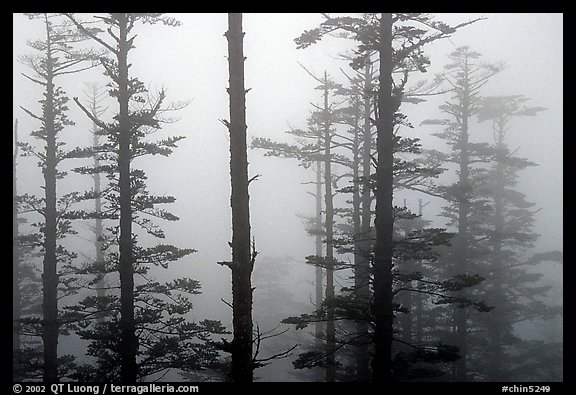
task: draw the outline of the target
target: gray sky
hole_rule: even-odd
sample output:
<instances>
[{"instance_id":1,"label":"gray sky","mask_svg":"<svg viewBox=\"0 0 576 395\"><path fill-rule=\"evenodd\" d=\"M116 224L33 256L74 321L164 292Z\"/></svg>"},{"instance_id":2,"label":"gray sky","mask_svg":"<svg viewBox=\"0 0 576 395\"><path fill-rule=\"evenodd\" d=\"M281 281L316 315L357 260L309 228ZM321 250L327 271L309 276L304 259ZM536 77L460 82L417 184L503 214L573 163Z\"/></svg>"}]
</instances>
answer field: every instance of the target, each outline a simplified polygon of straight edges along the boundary
<instances>
[{"instance_id":1,"label":"gray sky","mask_svg":"<svg viewBox=\"0 0 576 395\"><path fill-rule=\"evenodd\" d=\"M171 210L182 219L167 226L167 238L175 244L200 250L188 261L195 265L207 297L217 298L222 286L211 286L229 282L229 270L214 263L229 258L230 225L229 202L229 149L226 129L219 120L228 118L228 95L227 42L223 35L227 28L226 13L212 14L173 14L183 25L179 27L145 26L136 28L137 37L131 60L131 72L152 89L162 86L167 88L169 100L191 100L190 105L179 113L180 121L166 126L159 137L176 134L188 137L169 159L153 157L146 165L152 191L174 195L178 200ZM531 98L533 105L548 108L539 117L514 121L510 139L512 148L520 147L517 154L538 163L538 167L525 170L519 188L542 209L536 216L538 232L542 235L538 245L541 249L562 249L563 209L562 129L563 125L563 14L496 14L439 14L437 18L453 24L482 16L488 19L464 28L450 39L430 45L427 50L433 65L427 74L410 77L414 80L430 78L447 63L447 54L458 46L467 45L479 52L490 62L504 61L508 67L486 86L485 95L522 94ZM297 50L292 40L305 30L316 26L323 20L319 14L249 14L244 14L246 87L251 89L247 96L248 135L290 141L283 133L289 126L304 127L311 108L310 102L318 102L319 92L314 90L314 81L303 71L298 61L317 74L327 69L337 81L345 82L338 69L346 67L346 63L334 59L353 45L345 40L331 39L304 50ZM313 240L305 234L302 220L297 215L312 215L314 208L313 198L304 192L313 188L302 183L313 179L313 172L297 167L294 161L262 157L262 152L251 152L249 173L263 176L251 185L251 206L252 228L260 253L271 256L289 256L299 260L313 252ZM25 44L27 40L42 37L42 25L19 14L13 14L13 118L19 119L21 140L30 141L26 136L37 125L18 106L38 109L39 87L19 75L28 71L16 58L32 51ZM90 124L70 102L70 118L77 122L77 127L66 129L62 138L82 144L88 144ZM83 81L105 81L100 68L64 83L65 90L72 96L85 97ZM437 101L404 109L415 126L428 117L437 117ZM430 136L431 130L418 129L408 132L421 137L425 148L438 148L438 140ZM40 180L26 173L21 181L21 191L35 191ZM213 308L199 305L199 315L214 313ZM78 188L75 184L62 186L62 190ZM185 273L189 269L181 266L175 270Z\"/></svg>"}]
</instances>

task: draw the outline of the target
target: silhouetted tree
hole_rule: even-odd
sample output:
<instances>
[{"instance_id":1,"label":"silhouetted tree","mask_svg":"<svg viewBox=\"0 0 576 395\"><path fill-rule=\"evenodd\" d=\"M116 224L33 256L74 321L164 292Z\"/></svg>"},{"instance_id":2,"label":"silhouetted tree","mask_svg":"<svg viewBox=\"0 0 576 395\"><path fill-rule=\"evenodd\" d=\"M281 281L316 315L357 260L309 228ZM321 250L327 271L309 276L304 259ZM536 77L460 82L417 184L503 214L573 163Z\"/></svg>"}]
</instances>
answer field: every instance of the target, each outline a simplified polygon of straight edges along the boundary
<instances>
[{"instance_id":1,"label":"silhouetted tree","mask_svg":"<svg viewBox=\"0 0 576 395\"><path fill-rule=\"evenodd\" d=\"M66 126L74 125L66 116L68 98L62 89L56 85L56 79L60 76L79 72L94 65L84 66L83 62L93 60L95 55L90 51L75 50L71 44L85 39L58 15L44 13L28 15L30 19L41 20L45 26L46 39L27 43L40 54L21 57L21 61L30 67L34 73L34 77L23 74L27 79L43 87L42 112L40 116L27 109L23 110L33 118L41 122L41 128L31 134L44 143L43 153L38 152L31 145L22 145L23 151L39 157L44 179L44 198L40 200L31 196L22 196L23 204L38 212L45 219L41 229L43 236L42 246L44 253L42 278L43 284L43 309L42 330L44 367L43 379L47 382L55 382L59 380L58 365L58 338L59 334L58 311L58 288L59 282L58 265L68 254L56 241L69 231L69 222L62 219L62 213L75 199L75 193L66 195L59 201L57 193L57 180L63 178L66 173L58 171L58 164L67 156L62 147L65 143L59 140L58 134ZM64 207L58 207L60 202Z\"/></svg>"},{"instance_id":2,"label":"silhouetted tree","mask_svg":"<svg viewBox=\"0 0 576 395\"><path fill-rule=\"evenodd\" d=\"M210 333L225 333L219 322L205 320L197 324L188 322L184 317L192 307L185 295L198 293L199 284L194 280L183 278L163 285L146 277L150 263L167 267L169 262L177 260L195 251L164 244L144 248L139 246L131 225L136 224L152 236L164 239L165 233L147 217L154 217L171 221L178 220L177 216L155 206L175 202L173 196L151 196L146 187L146 177L144 171L132 167L133 159L147 155L170 155L177 142L183 138L179 136L153 142L146 141L145 137L161 128L160 114L182 108L184 104L164 105L165 91L161 90L156 96L150 95L138 79L129 76L129 52L134 46L135 35L130 36L137 23L159 23L176 27L179 21L157 14L112 13L106 16L96 16L105 29L76 20L75 16L66 14L82 33L90 37L110 52L112 58L99 58L106 74L111 80L110 95L118 101L118 112L113 122L108 124L98 119L75 98L76 103L97 126L106 140L95 149L84 150L79 154L92 157L96 151L104 163L95 168L78 168L79 172L89 174L106 171L110 185L105 196L110 204L109 212L98 215L85 214L86 218L103 216L120 221L118 226L110 228L111 238L108 245L118 243L119 253L109 252L108 265L119 274L120 295L86 300L80 306L70 309L70 320L81 326L104 311L112 312L111 320L79 333L92 342L88 352L100 359L98 370L86 374L99 380L118 380L123 383L133 383L156 372L172 368L187 370L200 368L217 358L217 351L207 343ZM143 284L134 283L136 275L145 280ZM107 31L109 39L102 38L101 33Z\"/></svg>"},{"instance_id":3,"label":"silhouetted tree","mask_svg":"<svg viewBox=\"0 0 576 395\"><path fill-rule=\"evenodd\" d=\"M255 366L253 358L253 337L252 304L253 291L251 283L251 276L257 252L252 250L250 235L249 198L248 186L251 180L248 179L248 169L246 135L246 106L245 102L243 41L244 33L242 29L242 13L229 13L228 18L228 30L225 34L228 41L229 79L230 86L228 90L230 101L230 121L225 122L230 134L230 164L231 186L232 232L232 262L220 262L227 265L232 270L233 320L233 340L229 347L232 357L231 379L235 382L252 382Z\"/></svg>"},{"instance_id":4,"label":"silhouetted tree","mask_svg":"<svg viewBox=\"0 0 576 395\"><path fill-rule=\"evenodd\" d=\"M357 58L352 61L352 67L362 65L364 54L369 51L377 51L379 58L379 74L375 121L377 132L376 204L375 223L376 239L374 247L373 270L373 311L375 323L374 342L375 348L372 363L374 381L392 381L393 301L392 285L393 249L393 174L395 138L394 133L395 115L400 105L409 70L414 68L424 71L429 60L423 55L422 48L425 44L449 36L459 28L474 21L463 23L454 27L435 21L427 15L418 13L400 14L383 13L381 14L364 14L362 18L346 17L333 18L325 14L326 19L318 28L305 31L296 41L299 48L304 48L316 42L329 33L339 30L348 33L351 38L358 41ZM393 73L397 68L410 64L415 67L404 67L403 79L398 83L394 82ZM425 26L419 29L414 24Z\"/></svg>"}]
</instances>

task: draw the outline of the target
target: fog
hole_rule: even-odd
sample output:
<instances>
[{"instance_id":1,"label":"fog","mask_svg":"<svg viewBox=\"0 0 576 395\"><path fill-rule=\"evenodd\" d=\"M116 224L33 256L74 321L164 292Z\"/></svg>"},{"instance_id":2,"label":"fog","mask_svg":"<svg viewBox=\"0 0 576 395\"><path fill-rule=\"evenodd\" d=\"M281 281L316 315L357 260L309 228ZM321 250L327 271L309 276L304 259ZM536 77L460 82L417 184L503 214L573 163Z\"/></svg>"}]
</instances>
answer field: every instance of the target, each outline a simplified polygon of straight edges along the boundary
<instances>
[{"instance_id":1,"label":"fog","mask_svg":"<svg viewBox=\"0 0 576 395\"><path fill-rule=\"evenodd\" d=\"M131 73L152 90L165 87L168 101L190 101L186 107L172 115L178 121L164 124L158 136L185 135L170 157L153 156L135 160L134 166L145 169L151 193L176 197L169 210L180 218L179 222L159 222L169 243L198 251L170 265L170 269L152 271L160 281L189 276L200 281L202 294L194 296L191 320L218 319L231 331L232 324L230 268L216 264L230 258L231 232L229 146L228 130L221 121L229 118L227 40L227 18L225 13L167 13L181 22L181 26L137 25L135 47L130 53ZM546 107L535 117L515 117L506 139L512 152L539 165L522 170L516 189L534 204L535 232L539 234L533 252L563 250L563 14L483 13L439 13L434 17L451 25L482 17L486 18L456 31L452 36L423 47L431 63L426 73L411 73L408 86L420 80L432 80L449 61L448 54L464 44L481 54L484 62L504 62L505 68L482 88L481 96L524 95L530 99L527 105ZM263 331L275 329L275 322L285 317L311 312L314 308L314 267L305 263L305 257L314 254L314 237L306 233L306 218L315 215L314 168L304 169L296 160L265 157L263 150L248 150L249 177L260 175L250 186L250 219L257 255L254 272L254 323L260 323ZM258 136L291 144L293 137L284 133L292 128L305 128L314 103L320 105L322 97L316 83L300 65L319 76L326 70L333 79L345 85L344 71L351 74L348 62L340 57L355 47L354 41L331 36L305 49L297 49L293 39L324 21L322 14L302 13L245 13L243 17L247 124L248 142ZM33 51L25 42L46 36L42 24L18 13L13 14L13 120L18 119L18 140L33 143L30 132L38 128L40 123L27 115L20 107L40 111L41 88L21 75L31 71L18 58ZM401 109L415 128L402 128L401 135L421 138L422 148L448 151L446 144L431 134L440 130L421 126L423 120L442 117L437 108L450 97L442 94L419 104L403 104ZM435 227L447 227L447 219L439 216L443 200L412 191L400 190L394 194L394 204L418 211L418 198L428 203L423 216ZM259 381L315 381L314 370L295 371L291 363L299 349L290 358L275 361L254 373ZM64 128L60 136L68 148L90 145L92 122L70 100L68 116L76 125ZM87 83L108 83L100 66L81 73L62 77L59 82L68 96L86 100ZM298 330L283 323L276 331L288 331L266 342L263 352L272 355L294 344L313 344L312 329ZM42 174L33 158L18 159L18 193L42 194ZM93 257L90 224L77 221L78 234L66 237L64 244L81 257ZM545 263L531 270L543 273L542 284L553 284L554 303L562 304L562 265ZM554 339L545 338L545 325L537 320L517 326L524 338L562 341L561 321L555 320ZM91 178L71 173L58 183L58 194L91 189ZM76 337L61 336L59 353L72 353L82 358L82 344ZM492 135L481 130L489 126L475 123L470 130L471 141L488 142ZM349 284L350 271L336 272L336 289ZM289 299L284 307L267 304L281 300L270 296L284 291ZM110 121L118 104L108 97L109 108L102 117ZM67 170L79 166L82 160L73 159L62 164ZM270 280L270 267L273 273L285 268L281 277ZM440 180L455 182L448 175ZM347 197L336 197L343 203Z\"/></svg>"}]
</instances>

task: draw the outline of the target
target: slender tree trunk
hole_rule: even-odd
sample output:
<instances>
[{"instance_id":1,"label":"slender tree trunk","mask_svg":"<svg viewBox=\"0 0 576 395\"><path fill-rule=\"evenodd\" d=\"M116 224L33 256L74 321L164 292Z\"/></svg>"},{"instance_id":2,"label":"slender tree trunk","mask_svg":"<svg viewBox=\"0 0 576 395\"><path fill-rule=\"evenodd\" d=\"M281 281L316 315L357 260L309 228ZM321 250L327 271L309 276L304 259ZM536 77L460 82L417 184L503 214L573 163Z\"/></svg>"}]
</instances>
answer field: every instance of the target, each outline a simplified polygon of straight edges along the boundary
<instances>
[{"instance_id":1,"label":"slender tree trunk","mask_svg":"<svg viewBox=\"0 0 576 395\"><path fill-rule=\"evenodd\" d=\"M232 381L237 382L252 382L254 367L252 357L253 330L252 315L252 296L251 276L254 262L250 242L249 196L248 187L248 163L247 159L245 101L243 38L241 13L228 13L228 30L225 34L228 40L229 62L229 69L230 123L229 127L230 135L231 208L232 212L232 262L233 330L234 336L232 346Z\"/></svg>"},{"instance_id":2,"label":"slender tree trunk","mask_svg":"<svg viewBox=\"0 0 576 395\"><path fill-rule=\"evenodd\" d=\"M316 162L316 192L315 196L316 200L315 236L315 251L317 257L321 257L323 252L322 243L322 228L323 230L322 221L322 178L321 161ZM316 266L315 271L315 306L316 310L320 310L323 300L323 271L321 266ZM318 347L322 344L322 340L323 326L322 322L315 322L315 342Z\"/></svg>"},{"instance_id":3,"label":"slender tree trunk","mask_svg":"<svg viewBox=\"0 0 576 395\"><path fill-rule=\"evenodd\" d=\"M377 143L378 161L376 173L376 214L375 218L376 240L374 251L374 294L372 310L374 317L374 355L372 363L374 382L390 382L392 378L392 351L393 329L392 291L393 221L393 146L394 142L393 133L393 116L395 111L392 95L392 24L392 13L383 13L380 18L379 81L377 127Z\"/></svg>"},{"instance_id":4,"label":"slender tree trunk","mask_svg":"<svg viewBox=\"0 0 576 395\"><path fill-rule=\"evenodd\" d=\"M470 115L469 90L467 85L468 75L465 75L464 80L465 85L462 101L461 125L460 135L461 153L459 167L460 165L460 200L458 206L458 236L455 244L456 256L455 262L456 268L456 272L466 274L468 270L468 256L470 241L468 219L470 212L470 193L471 189L468 146L469 142L468 131L468 123ZM466 307L460 308L456 306L455 310L456 344L459 348L460 357L455 364L455 381L467 381L467 331L468 311ZM466 297L467 292L463 289L458 296Z\"/></svg>"},{"instance_id":5,"label":"slender tree trunk","mask_svg":"<svg viewBox=\"0 0 576 395\"><path fill-rule=\"evenodd\" d=\"M414 332L415 338L415 342L417 345L422 343L423 337L423 313L424 309L423 302L423 285L421 281L417 281L416 287L417 291L414 296L414 301L415 309L414 307L415 317L415 328ZM422 218L424 205L422 203L422 199L419 199L419 217ZM422 261L416 261L416 271L423 272ZM422 230L422 226L418 226L418 230Z\"/></svg>"},{"instance_id":6,"label":"slender tree trunk","mask_svg":"<svg viewBox=\"0 0 576 395\"><path fill-rule=\"evenodd\" d=\"M413 305L414 302L412 289L414 281L408 281L406 284L407 291L402 292L402 298L401 303L408 313L402 313L400 317L401 335L403 341L412 345L413 337L413 328L414 324ZM406 266L408 273L414 270L415 260L409 260L402 263L405 268ZM413 229L409 224L403 230L405 238L409 236ZM406 209L406 204L403 205Z\"/></svg>"},{"instance_id":7,"label":"slender tree trunk","mask_svg":"<svg viewBox=\"0 0 576 395\"><path fill-rule=\"evenodd\" d=\"M57 242L56 179L57 170L55 117L54 110L54 99L53 66L50 31L46 18L47 38L46 87L44 110L44 125L46 136L44 179L45 201L44 250L42 280L43 286L43 318L42 325L43 331L42 335L43 343L43 382L58 382L58 363L57 359L58 339L58 308L57 289L58 283L56 246Z\"/></svg>"},{"instance_id":8,"label":"slender tree trunk","mask_svg":"<svg viewBox=\"0 0 576 395\"><path fill-rule=\"evenodd\" d=\"M325 207L326 211L325 218L326 246L326 287L327 321L326 325L327 355L326 382L335 382L335 346L336 342L334 314L334 301L335 297L334 282L334 259L333 232L334 214L332 184L331 159L331 136L329 114L328 89L326 88L324 92L324 140L324 161ZM327 81L327 74L325 71L324 80Z\"/></svg>"},{"instance_id":9,"label":"slender tree trunk","mask_svg":"<svg viewBox=\"0 0 576 395\"><path fill-rule=\"evenodd\" d=\"M14 134L15 146L13 156L13 251L13 268L12 270L13 280L13 340L12 345L13 359L12 373L13 381L20 381L21 377L21 354L20 356L21 347L20 328L21 326L19 321L21 317L21 270L20 265L21 263L20 248L18 239L19 235L17 189L17 171L18 139L17 135L18 127L18 120L16 119L14 125Z\"/></svg>"},{"instance_id":10,"label":"slender tree trunk","mask_svg":"<svg viewBox=\"0 0 576 395\"><path fill-rule=\"evenodd\" d=\"M119 245L120 309L121 316L120 323L121 337L120 341L121 369L121 382L125 384L135 383L137 379L138 369L136 358L138 347L138 341L135 330L134 311L134 264L133 257L131 185L131 136L129 107L128 78L128 66L127 59L129 50L127 40L128 15L123 13L117 14L119 27L118 54L118 91L119 113L118 119L120 132L118 161L120 200L120 228Z\"/></svg>"},{"instance_id":11,"label":"slender tree trunk","mask_svg":"<svg viewBox=\"0 0 576 395\"><path fill-rule=\"evenodd\" d=\"M364 102L364 114L362 147L363 151L362 160L362 176L364 181L361 192L361 225L360 236L362 240L359 244L359 253L355 265L355 293L358 303L368 307L370 296L370 253L372 248L371 237L371 224L372 214L371 209L372 197L370 183L371 170L372 130L370 115L371 115L371 100L368 91L371 87L372 73L369 56L367 56L364 77L364 87L365 91ZM357 351L357 380L363 382L369 380L369 363L370 359L369 350L369 342L368 323L364 322L359 322L356 329L359 337L360 344Z\"/></svg>"},{"instance_id":12,"label":"slender tree trunk","mask_svg":"<svg viewBox=\"0 0 576 395\"><path fill-rule=\"evenodd\" d=\"M100 216L102 212L101 185L101 179L100 172L95 172L93 176L94 184L94 191L96 196L95 201L95 211L97 215L95 222L94 234L95 238L94 246L95 248L97 266L103 265L104 259L102 243L103 229L103 222ZM104 297L106 293L104 289L104 272L97 274L96 294L99 298ZM96 86L94 86L91 107L91 111L95 118L99 116L98 107ZM97 133L97 125L93 124L93 141L92 143L95 148L99 145L99 139ZM100 161L97 153L95 153L93 158L94 168L98 169L100 165ZM103 315L99 314L95 321L99 323L103 322Z\"/></svg>"},{"instance_id":13,"label":"slender tree trunk","mask_svg":"<svg viewBox=\"0 0 576 395\"><path fill-rule=\"evenodd\" d=\"M503 262L502 255L502 239L504 227L504 195L505 191L504 168L503 162L505 159L503 136L505 123L502 123L498 131L498 140L496 144L497 150L495 180L494 203L494 212L495 220L492 238L493 249L492 254L492 298L496 301L504 301L506 296L503 291L502 278L504 274L502 268ZM489 380L494 381L503 381L505 378L503 374L502 364L503 356L502 333L504 330L504 319L503 314L498 308L490 312L489 335L491 341L489 363Z\"/></svg>"}]
</instances>

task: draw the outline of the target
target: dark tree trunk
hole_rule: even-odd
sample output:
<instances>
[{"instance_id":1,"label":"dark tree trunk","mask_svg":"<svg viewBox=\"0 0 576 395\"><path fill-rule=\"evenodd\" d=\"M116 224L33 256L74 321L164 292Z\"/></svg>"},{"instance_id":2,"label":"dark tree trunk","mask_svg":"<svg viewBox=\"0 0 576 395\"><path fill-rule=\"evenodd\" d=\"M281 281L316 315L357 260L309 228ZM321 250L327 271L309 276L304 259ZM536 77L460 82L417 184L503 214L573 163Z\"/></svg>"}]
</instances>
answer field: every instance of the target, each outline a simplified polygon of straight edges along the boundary
<instances>
[{"instance_id":1,"label":"dark tree trunk","mask_svg":"<svg viewBox=\"0 0 576 395\"><path fill-rule=\"evenodd\" d=\"M394 142L393 133L393 117L395 110L392 95L392 73L393 69L392 58L392 13L383 13L380 18L379 51L380 72L379 79L377 126L377 146L378 160L376 174L376 212L375 219L376 241L374 249L374 277L373 281L374 293L372 310L374 318L374 356L372 361L373 375L373 382L388 382L392 380L392 350L393 328L392 292L393 220L393 146Z\"/></svg>"},{"instance_id":2,"label":"dark tree trunk","mask_svg":"<svg viewBox=\"0 0 576 395\"><path fill-rule=\"evenodd\" d=\"M119 113L118 117L119 129L119 146L118 163L120 196L119 200L120 206L119 266L120 288L120 323L121 337L120 341L121 347L120 353L121 357L121 382L125 384L130 383L135 383L137 379L138 369L136 358L138 347L138 341L135 330L134 311L134 273L132 227L132 206L131 199L132 195L130 170L131 166L131 132L129 108L128 77L128 65L127 60L129 48L127 40L128 14L117 13L119 28L118 53L118 91Z\"/></svg>"},{"instance_id":3,"label":"dark tree trunk","mask_svg":"<svg viewBox=\"0 0 576 395\"><path fill-rule=\"evenodd\" d=\"M237 382L252 382L254 368L252 353L253 334L252 311L252 296L251 275L253 268L253 256L250 243L250 222L249 213L248 170L246 132L244 69L242 18L242 13L229 13L228 18L228 29L226 36L228 41L229 61L229 70L230 122L229 126L230 136L231 207L232 211L232 265L233 323L232 364L232 381Z\"/></svg>"},{"instance_id":4,"label":"dark tree trunk","mask_svg":"<svg viewBox=\"0 0 576 395\"><path fill-rule=\"evenodd\" d=\"M45 160L43 169L45 197L44 251L42 280L43 288L43 301L42 305L43 313L42 327L43 351L43 382L58 382L58 364L57 360L58 338L58 304L57 291L58 283L56 246L57 242L56 178L57 171L55 118L54 107L53 65L51 44L50 29L46 19L47 32L46 90L43 117L46 137Z\"/></svg>"},{"instance_id":5,"label":"dark tree trunk","mask_svg":"<svg viewBox=\"0 0 576 395\"><path fill-rule=\"evenodd\" d=\"M12 376L14 381L20 381L21 362L20 357L21 342L20 333L20 325L19 321L21 317L21 289L20 262L21 264L20 249L18 240L19 234L17 190L17 171L18 139L17 135L18 127L18 120L16 119L14 125L14 135L15 147L13 155L13 267L12 271L13 279L13 338L12 347L13 357Z\"/></svg>"},{"instance_id":6,"label":"dark tree trunk","mask_svg":"<svg viewBox=\"0 0 576 395\"><path fill-rule=\"evenodd\" d=\"M365 96L364 97L364 115L362 147L363 148L362 163L362 172L363 182L360 199L361 199L361 218L360 241L357 246L359 250L355 259L355 292L358 303L368 306L370 297L370 254L372 246L370 239L372 214L371 209L371 204L372 200L370 183L371 169L372 130L370 117L371 113L371 100L368 92L372 77L370 59L367 55L367 60L365 68L364 79ZM357 353L357 381L369 381L369 343L368 324L364 322L359 322L356 329L358 333L360 344Z\"/></svg>"}]
</instances>

